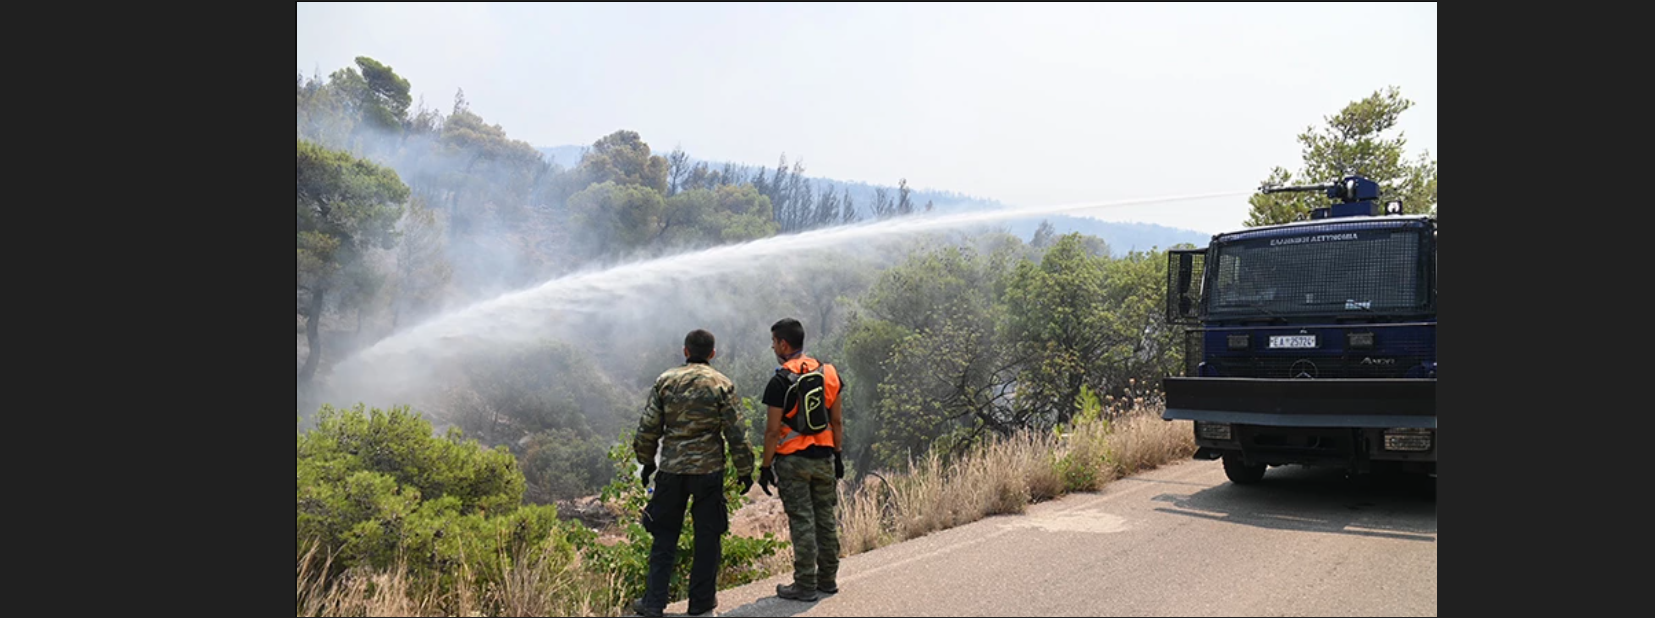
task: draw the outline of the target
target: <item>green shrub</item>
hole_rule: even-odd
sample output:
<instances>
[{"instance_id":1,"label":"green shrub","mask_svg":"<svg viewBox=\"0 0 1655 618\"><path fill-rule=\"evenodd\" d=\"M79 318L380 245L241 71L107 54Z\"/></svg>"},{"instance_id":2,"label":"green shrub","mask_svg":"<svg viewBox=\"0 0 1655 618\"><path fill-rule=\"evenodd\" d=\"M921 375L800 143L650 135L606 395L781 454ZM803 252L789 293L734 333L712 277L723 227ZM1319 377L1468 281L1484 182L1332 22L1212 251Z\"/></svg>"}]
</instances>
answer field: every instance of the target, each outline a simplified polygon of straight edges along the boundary
<instances>
[{"instance_id":1,"label":"green shrub","mask_svg":"<svg viewBox=\"0 0 1655 618\"><path fill-rule=\"evenodd\" d=\"M613 546L595 546L591 554L594 568L616 574L622 598L627 600L639 598L645 590L648 573L648 560L654 537L642 527L640 520L642 511L648 501L648 496L638 477L639 468L632 447L632 436L628 433L608 452L615 469L615 478L601 493L605 501L618 507L622 514L626 540ZM759 566L761 559L772 555L789 544L768 533L762 538L737 537L726 533L722 546L723 557L717 587L721 589L761 579L770 575ZM687 598L688 577L693 553L693 515L687 512L677 546L677 557L669 588L669 602ZM748 501L741 493L734 466L726 463L724 488L727 513L732 514ZM754 447L755 475L762 449ZM744 405L751 406L751 401L744 401Z\"/></svg>"},{"instance_id":2,"label":"green shrub","mask_svg":"<svg viewBox=\"0 0 1655 618\"><path fill-rule=\"evenodd\" d=\"M487 450L453 430L443 437L434 436L430 423L403 407L367 411L361 404L345 411L324 405L318 413L316 428L298 437L297 483L298 552L301 562L310 549L333 559L325 578L356 566L379 570L406 568L415 585L437 597L453 593L458 584L484 588L531 555L542 561L546 552L574 560L575 548L591 543L592 533L580 526L559 521L553 506L521 506L525 482L513 456L502 447Z\"/></svg>"}]
</instances>

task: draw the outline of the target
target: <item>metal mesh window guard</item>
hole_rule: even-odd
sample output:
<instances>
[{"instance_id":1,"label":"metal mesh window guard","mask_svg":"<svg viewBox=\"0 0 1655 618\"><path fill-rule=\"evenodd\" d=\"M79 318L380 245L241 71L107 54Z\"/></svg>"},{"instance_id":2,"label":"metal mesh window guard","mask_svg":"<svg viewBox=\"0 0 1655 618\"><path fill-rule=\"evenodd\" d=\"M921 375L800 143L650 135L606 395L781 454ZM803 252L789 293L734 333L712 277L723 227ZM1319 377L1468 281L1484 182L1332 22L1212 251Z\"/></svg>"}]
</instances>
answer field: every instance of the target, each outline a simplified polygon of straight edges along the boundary
<instances>
[{"instance_id":1,"label":"metal mesh window guard","mask_svg":"<svg viewBox=\"0 0 1655 618\"><path fill-rule=\"evenodd\" d=\"M1310 227L1297 234L1247 238L1220 246L1215 264L1207 265L1217 272L1214 289L1208 291L1209 316L1218 319L1337 313L1385 313L1421 309L1427 298L1421 283L1423 235L1418 228L1374 229L1368 226L1339 227L1330 225Z\"/></svg>"}]
</instances>

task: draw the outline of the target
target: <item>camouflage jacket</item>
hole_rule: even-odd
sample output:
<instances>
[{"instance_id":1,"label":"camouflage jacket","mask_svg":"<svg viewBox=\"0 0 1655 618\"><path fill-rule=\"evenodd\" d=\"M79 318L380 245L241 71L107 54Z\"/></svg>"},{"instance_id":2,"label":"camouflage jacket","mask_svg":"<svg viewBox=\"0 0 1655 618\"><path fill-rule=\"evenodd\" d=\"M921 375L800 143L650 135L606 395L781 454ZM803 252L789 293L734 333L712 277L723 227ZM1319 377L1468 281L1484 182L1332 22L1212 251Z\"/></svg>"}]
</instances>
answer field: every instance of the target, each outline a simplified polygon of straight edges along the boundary
<instances>
[{"instance_id":1,"label":"camouflage jacket","mask_svg":"<svg viewBox=\"0 0 1655 618\"><path fill-rule=\"evenodd\" d=\"M661 444L660 471L681 474L722 473L725 469L724 446L728 445L738 476L749 477L753 474L754 460L752 449L739 420L739 397L732 381L706 363L690 362L662 373L651 390L634 441L634 449L639 462L646 465L655 462L658 440Z\"/></svg>"}]
</instances>

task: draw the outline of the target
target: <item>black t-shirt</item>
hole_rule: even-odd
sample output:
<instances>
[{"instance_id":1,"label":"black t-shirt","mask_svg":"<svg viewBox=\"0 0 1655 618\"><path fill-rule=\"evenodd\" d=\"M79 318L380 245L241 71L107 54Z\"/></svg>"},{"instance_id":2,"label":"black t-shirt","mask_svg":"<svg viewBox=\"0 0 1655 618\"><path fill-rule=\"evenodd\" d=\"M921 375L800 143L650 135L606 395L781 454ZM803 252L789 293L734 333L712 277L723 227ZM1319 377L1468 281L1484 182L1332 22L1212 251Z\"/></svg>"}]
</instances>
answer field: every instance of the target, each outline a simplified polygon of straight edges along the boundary
<instances>
[{"instance_id":1,"label":"black t-shirt","mask_svg":"<svg viewBox=\"0 0 1655 618\"><path fill-rule=\"evenodd\" d=\"M784 415L794 402L785 400L789 383L781 375L773 374L767 386L761 401L765 406L773 406L781 409ZM833 448L817 444L791 454L804 456L810 458L824 458L831 457L834 452ZM840 385L839 389L842 393L845 384L843 375L839 374Z\"/></svg>"}]
</instances>

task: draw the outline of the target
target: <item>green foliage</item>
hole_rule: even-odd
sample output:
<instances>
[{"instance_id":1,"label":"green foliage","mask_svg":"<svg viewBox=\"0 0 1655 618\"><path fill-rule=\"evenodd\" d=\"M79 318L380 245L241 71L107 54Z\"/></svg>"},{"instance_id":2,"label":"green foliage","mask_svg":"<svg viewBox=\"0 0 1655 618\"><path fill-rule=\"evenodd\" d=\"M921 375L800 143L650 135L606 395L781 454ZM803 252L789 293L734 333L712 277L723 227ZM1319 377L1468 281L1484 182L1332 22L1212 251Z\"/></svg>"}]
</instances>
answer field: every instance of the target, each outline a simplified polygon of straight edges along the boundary
<instances>
[{"instance_id":1,"label":"green foliage","mask_svg":"<svg viewBox=\"0 0 1655 618\"><path fill-rule=\"evenodd\" d=\"M594 143L593 148L581 162L579 169L589 183L596 184L611 182L621 185L630 185L653 191L658 196L667 194L668 161L663 157L651 154L650 148L635 131L621 130L601 138Z\"/></svg>"},{"instance_id":2,"label":"green foliage","mask_svg":"<svg viewBox=\"0 0 1655 618\"><path fill-rule=\"evenodd\" d=\"M1108 258L1088 255L1078 233L1060 237L1038 264L1026 261L1019 264L1006 290L1009 333L1032 361L1018 384L1017 399L1034 417L1060 423L1067 422L1074 400L1083 385L1096 379L1092 375L1116 342L1118 334L1108 295Z\"/></svg>"},{"instance_id":3,"label":"green foliage","mask_svg":"<svg viewBox=\"0 0 1655 618\"><path fill-rule=\"evenodd\" d=\"M588 172L604 178L619 177L592 184L569 198L571 221L581 231L586 255L593 257L611 257L641 251L648 253L709 247L773 236L780 227L773 219L770 200L751 185L725 185L710 189L702 188L687 189L667 198L647 184L635 182L626 174ZM605 165L594 161L594 154L583 165Z\"/></svg>"},{"instance_id":4,"label":"green foliage","mask_svg":"<svg viewBox=\"0 0 1655 618\"><path fill-rule=\"evenodd\" d=\"M905 263L885 271L864 298L865 317L857 317L851 326L846 349L855 362L858 379L875 386L872 421L877 428L871 440L876 461L894 467L932 447L932 442L945 435L952 436L948 444L957 450L969 445L984 428L1002 431L1016 421L1005 417L1004 403L992 387L1005 378L1001 373L1009 365L996 329L1004 310L999 301L1008 264L1005 249L985 254L967 247L940 247L915 251ZM876 383L868 379L883 374Z\"/></svg>"},{"instance_id":5,"label":"green foliage","mask_svg":"<svg viewBox=\"0 0 1655 618\"><path fill-rule=\"evenodd\" d=\"M1102 401L1090 388L1083 386L1079 397L1076 402L1077 413L1073 420L1077 425L1081 425L1098 421L1102 408Z\"/></svg>"},{"instance_id":6,"label":"green foliage","mask_svg":"<svg viewBox=\"0 0 1655 618\"><path fill-rule=\"evenodd\" d=\"M1136 397L1149 394L1134 385L1153 383L1180 367L1182 351L1178 329L1166 325L1160 309L1164 295L1165 252L1133 252L1117 260L1093 251L1083 235L1056 237L1043 252L1017 243L991 244L992 251L982 254L962 247L916 250L907 261L882 273L851 318L844 345L852 373L859 383L875 386L847 400L872 422L851 427L853 443L871 444L878 464L899 468L911 457L939 450L945 457L960 454L987 433L1006 435L1023 428L1056 428L1069 423L1079 401L1093 393ZM1093 481L1079 476L1073 480L1084 485Z\"/></svg>"},{"instance_id":7,"label":"green foliage","mask_svg":"<svg viewBox=\"0 0 1655 618\"><path fill-rule=\"evenodd\" d=\"M715 196L715 209L703 227L706 238L717 238L717 244L730 244L750 241L775 235L779 227L770 217L768 200L749 185L720 187Z\"/></svg>"},{"instance_id":8,"label":"green foliage","mask_svg":"<svg viewBox=\"0 0 1655 618\"><path fill-rule=\"evenodd\" d=\"M1054 468L1058 473L1064 484L1064 492L1086 491L1094 489L1099 485L1101 478L1100 461L1083 460L1074 451L1063 453L1054 464Z\"/></svg>"},{"instance_id":9,"label":"green foliage","mask_svg":"<svg viewBox=\"0 0 1655 618\"><path fill-rule=\"evenodd\" d=\"M1108 262L1105 269L1108 282L1105 293L1115 338L1097 372L1100 379L1094 381L1095 388L1117 396L1127 396L1134 384L1158 384L1161 378L1181 373L1184 352L1182 330L1166 322L1164 309L1165 305L1167 260L1165 251L1135 252Z\"/></svg>"},{"instance_id":10,"label":"green foliage","mask_svg":"<svg viewBox=\"0 0 1655 618\"><path fill-rule=\"evenodd\" d=\"M449 402L456 421L464 431L495 444L514 443L531 433L560 428L573 429L582 438L598 435L611 435L624 425L623 415L631 406L629 398L596 367L588 350L568 343L548 340L521 346L504 346L465 360L465 375L471 389Z\"/></svg>"},{"instance_id":11,"label":"green foliage","mask_svg":"<svg viewBox=\"0 0 1655 618\"><path fill-rule=\"evenodd\" d=\"M592 548L593 567L603 572L613 573L618 577L620 598L631 599L640 598L646 588L649 556L654 537L641 526L641 515L649 497L638 476L639 468L632 447L632 432L626 432L608 453L615 470L614 478L601 494L604 501L618 507L625 516L625 541L611 546L596 546ZM721 589L761 579L770 575L758 567L759 561L786 547L788 543L768 533L762 538L725 536L722 545L723 556L718 585ZM693 515L686 511L683 528L677 546L677 558L669 586L669 602L687 598L688 577L693 555ZM726 464L724 490L727 514L732 514L749 501L740 491L741 486L733 466ZM762 448L754 446L755 462L762 453Z\"/></svg>"},{"instance_id":12,"label":"green foliage","mask_svg":"<svg viewBox=\"0 0 1655 618\"><path fill-rule=\"evenodd\" d=\"M386 475L393 483L419 492L423 499L434 500L450 496L458 499L461 512L502 511L520 503L524 486L514 458L503 448L485 450L473 440L462 440L459 430L451 429L444 437L433 437L431 423L405 407L395 407L387 412L376 408L368 411L360 404L344 411L325 404L318 413L316 428L298 438L301 483L342 484L354 473L365 472Z\"/></svg>"},{"instance_id":13,"label":"green foliage","mask_svg":"<svg viewBox=\"0 0 1655 618\"><path fill-rule=\"evenodd\" d=\"M592 256L605 256L632 251L643 246L661 232L665 203L660 193L644 186L607 181L590 186L570 197L569 204L573 223L584 232L584 242Z\"/></svg>"},{"instance_id":14,"label":"green foliage","mask_svg":"<svg viewBox=\"0 0 1655 618\"><path fill-rule=\"evenodd\" d=\"M393 170L338 150L332 150L300 138L297 143L297 192L299 251L301 275L317 279L330 275L368 249L393 247L397 238L393 227L402 213L401 204L409 198L409 190Z\"/></svg>"},{"instance_id":15,"label":"green foliage","mask_svg":"<svg viewBox=\"0 0 1655 618\"><path fill-rule=\"evenodd\" d=\"M558 521L556 507L520 505L525 483L513 457L502 448L487 450L453 430L438 438L427 421L404 407L366 410L360 405L350 409L320 408L315 429L298 436L297 455L298 554L301 560L310 549L335 558L329 577L356 566L385 570L403 564L417 585L445 593L460 585L474 586L501 581L511 565L548 551L571 562L576 548L592 542L592 533L579 526ZM473 579L458 580L465 573Z\"/></svg>"},{"instance_id":16,"label":"green foliage","mask_svg":"<svg viewBox=\"0 0 1655 618\"><path fill-rule=\"evenodd\" d=\"M547 503L560 499L569 499L590 495L604 484L611 474L609 463L605 456L605 442L594 436L583 436L574 429L558 428L539 431L524 438L519 456L526 481L525 499L532 503Z\"/></svg>"},{"instance_id":17,"label":"green foliage","mask_svg":"<svg viewBox=\"0 0 1655 618\"><path fill-rule=\"evenodd\" d=\"M1103 440L1110 430L1110 425L1107 419L1102 418L1103 402L1091 388L1083 386L1075 403L1076 410L1069 431L1065 432L1063 424L1054 429L1067 445L1060 453L1053 453L1052 468L1063 481L1065 492L1090 491L1099 488L1103 481L1103 468L1107 454Z\"/></svg>"},{"instance_id":18,"label":"green foliage","mask_svg":"<svg viewBox=\"0 0 1655 618\"><path fill-rule=\"evenodd\" d=\"M398 75L388 66L366 56L360 56L354 59L360 69L364 87L361 93L365 116L382 129L400 131L407 120L407 111L412 102L409 81Z\"/></svg>"},{"instance_id":19,"label":"green foliage","mask_svg":"<svg viewBox=\"0 0 1655 618\"><path fill-rule=\"evenodd\" d=\"M741 403L742 407L740 416L746 428L750 444L754 444L761 456L764 436L764 430L768 420L767 415L768 407L760 404L757 399L750 397L741 397ZM762 459L755 459L755 462L762 462Z\"/></svg>"},{"instance_id":20,"label":"green foliage","mask_svg":"<svg viewBox=\"0 0 1655 618\"><path fill-rule=\"evenodd\" d=\"M1398 89L1391 87L1349 104L1336 115L1325 118L1326 128L1320 131L1311 126L1297 138L1302 146L1303 166L1297 176L1282 167L1273 168L1264 184L1317 184L1335 181L1350 173L1360 174L1378 183L1381 189L1380 204L1396 199L1402 199L1404 214L1434 213L1436 204L1436 161L1423 152L1412 163L1404 160L1405 139L1402 134L1385 140L1381 135L1394 128L1401 114L1412 106L1412 102L1401 97ZM1289 222L1307 216L1311 209L1330 203L1323 194L1301 193L1254 194L1250 199L1251 209L1246 225L1251 227Z\"/></svg>"},{"instance_id":21,"label":"green foliage","mask_svg":"<svg viewBox=\"0 0 1655 618\"><path fill-rule=\"evenodd\" d=\"M422 169L442 170L441 175L430 178L433 197L445 195L449 200L450 210L467 230L495 221L521 225L527 218L530 199L542 182L552 180L554 176L542 155L527 142L511 139L499 124L490 125L461 101L444 121L434 147L436 159L417 166Z\"/></svg>"},{"instance_id":22,"label":"green foliage","mask_svg":"<svg viewBox=\"0 0 1655 618\"><path fill-rule=\"evenodd\" d=\"M331 300L334 305L347 309L362 305L380 288L379 272L365 261L370 250L392 248L398 236L394 228L410 192L394 171L345 152L328 149L300 138L297 142L297 300L299 316L306 319L308 354L299 375L300 386L308 384L319 364L322 348L318 323Z\"/></svg>"},{"instance_id":23,"label":"green foliage","mask_svg":"<svg viewBox=\"0 0 1655 618\"><path fill-rule=\"evenodd\" d=\"M620 431L630 402L597 366L586 350L564 342L546 341L530 345L494 348L463 361L467 387L451 391L444 401L449 420L487 445L508 445L519 457L527 484L526 499L534 504L595 494L612 474L604 456L609 441L598 437Z\"/></svg>"},{"instance_id":24,"label":"green foliage","mask_svg":"<svg viewBox=\"0 0 1655 618\"><path fill-rule=\"evenodd\" d=\"M694 189L680 193L667 200L659 237L667 246L686 246L705 247L754 240L774 235L780 227L772 218L769 198L762 195L751 185L725 185L712 190Z\"/></svg>"}]
</instances>

